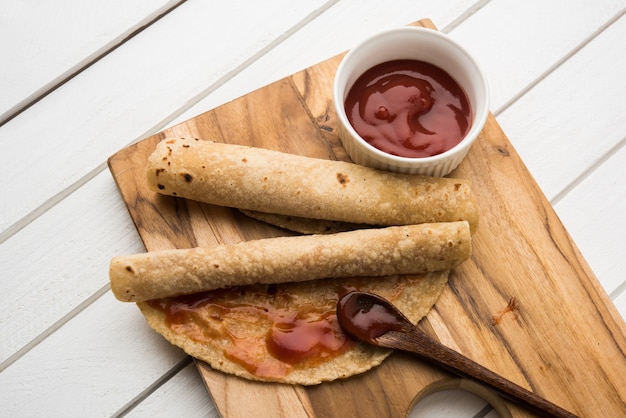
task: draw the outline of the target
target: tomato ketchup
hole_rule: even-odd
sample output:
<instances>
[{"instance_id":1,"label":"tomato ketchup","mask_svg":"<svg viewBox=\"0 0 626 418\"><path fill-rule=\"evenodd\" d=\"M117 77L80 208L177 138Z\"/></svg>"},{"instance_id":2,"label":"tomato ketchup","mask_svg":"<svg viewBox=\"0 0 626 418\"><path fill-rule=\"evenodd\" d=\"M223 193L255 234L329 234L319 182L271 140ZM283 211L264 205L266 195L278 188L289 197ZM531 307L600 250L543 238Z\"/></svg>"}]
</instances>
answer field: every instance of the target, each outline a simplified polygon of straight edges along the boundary
<instances>
[{"instance_id":1,"label":"tomato ketchup","mask_svg":"<svg viewBox=\"0 0 626 418\"><path fill-rule=\"evenodd\" d=\"M462 87L444 70L427 62L414 60L393 60L376 65L361 75L350 89L345 101L345 108L349 122L360 136L373 146L389 154L403 157L422 158L440 154L452 148L460 142L471 128L472 113L468 98Z\"/></svg>"}]
</instances>

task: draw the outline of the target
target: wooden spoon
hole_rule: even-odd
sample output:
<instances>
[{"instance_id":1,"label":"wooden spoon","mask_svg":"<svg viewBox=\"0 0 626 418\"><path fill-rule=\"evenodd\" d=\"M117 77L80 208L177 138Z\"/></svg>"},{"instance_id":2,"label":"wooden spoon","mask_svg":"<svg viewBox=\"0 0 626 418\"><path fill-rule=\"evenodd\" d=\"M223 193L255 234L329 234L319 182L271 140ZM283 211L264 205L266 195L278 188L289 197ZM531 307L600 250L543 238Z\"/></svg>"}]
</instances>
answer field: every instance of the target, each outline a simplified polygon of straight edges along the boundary
<instances>
[{"instance_id":1,"label":"wooden spoon","mask_svg":"<svg viewBox=\"0 0 626 418\"><path fill-rule=\"evenodd\" d=\"M473 380L497 392L501 395L542 416L549 417L577 417L571 413L476 363L463 355L454 351L431 338L416 327L391 303L378 295L362 292L350 292L340 299L337 306L337 315L339 323L346 333L361 341L378 346L410 352L451 372Z\"/></svg>"}]
</instances>

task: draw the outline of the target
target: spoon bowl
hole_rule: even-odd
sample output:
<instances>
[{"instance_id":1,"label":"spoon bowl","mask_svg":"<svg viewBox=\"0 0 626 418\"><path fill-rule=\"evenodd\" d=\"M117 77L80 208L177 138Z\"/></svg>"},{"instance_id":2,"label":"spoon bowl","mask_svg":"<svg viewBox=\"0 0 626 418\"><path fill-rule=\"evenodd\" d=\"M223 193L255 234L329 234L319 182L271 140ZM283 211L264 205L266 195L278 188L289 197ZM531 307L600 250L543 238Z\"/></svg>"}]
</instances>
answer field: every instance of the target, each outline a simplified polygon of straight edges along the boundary
<instances>
[{"instance_id":1,"label":"spoon bowl","mask_svg":"<svg viewBox=\"0 0 626 418\"><path fill-rule=\"evenodd\" d=\"M575 417L577 416L495 373L433 339L419 329L389 301L377 295L364 292L351 292L339 299L337 307L337 316L339 324L346 333L360 341L382 347L401 350L415 355L453 373L475 381L495 391L501 395L542 416L551 417Z\"/></svg>"}]
</instances>

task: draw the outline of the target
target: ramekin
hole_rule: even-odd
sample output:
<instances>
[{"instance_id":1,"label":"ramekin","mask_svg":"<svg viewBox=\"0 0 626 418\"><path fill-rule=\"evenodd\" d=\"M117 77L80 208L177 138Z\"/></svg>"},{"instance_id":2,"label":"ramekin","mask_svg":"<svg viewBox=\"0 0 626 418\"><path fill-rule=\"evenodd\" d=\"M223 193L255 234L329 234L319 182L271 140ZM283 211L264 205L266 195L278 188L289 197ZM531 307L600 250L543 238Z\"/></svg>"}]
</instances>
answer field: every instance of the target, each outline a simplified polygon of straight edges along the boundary
<instances>
[{"instance_id":1,"label":"ramekin","mask_svg":"<svg viewBox=\"0 0 626 418\"><path fill-rule=\"evenodd\" d=\"M348 51L342 60L335 74L333 90L333 98L339 121L339 136L347 153L355 163L378 169L402 173L443 177L454 170L466 156L471 146L482 130L489 114L489 89L485 73L468 51L448 36L435 30L419 27L408 26L383 31L369 37ZM459 144L447 151L431 157L416 158L402 157L389 154L374 147L361 138L349 122L344 106L344 102L351 87L364 72L378 64L399 59L410 59L428 62L446 71L463 89L468 97L472 113L472 123L469 131Z\"/></svg>"}]
</instances>

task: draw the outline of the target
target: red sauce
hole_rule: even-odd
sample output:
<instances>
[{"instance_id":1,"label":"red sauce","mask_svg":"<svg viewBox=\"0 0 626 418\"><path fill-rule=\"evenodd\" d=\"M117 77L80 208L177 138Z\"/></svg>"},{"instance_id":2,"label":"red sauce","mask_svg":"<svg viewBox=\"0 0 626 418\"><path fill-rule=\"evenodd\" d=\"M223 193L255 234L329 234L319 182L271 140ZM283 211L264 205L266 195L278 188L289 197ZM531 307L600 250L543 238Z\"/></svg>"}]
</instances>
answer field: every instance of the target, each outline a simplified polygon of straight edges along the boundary
<instances>
[{"instance_id":1,"label":"red sauce","mask_svg":"<svg viewBox=\"0 0 626 418\"><path fill-rule=\"evenodd\" d=\"M323 313L320 317L308 318L291 318L276 322L266 340L268 351L277 358L287 363L292 364L315 358L319 359L332 357L337 353L342 352L347 342L346 336L341 330L338 324L335 310Z\"/></svg>"},{"instance_id":2,"label":"red sauce","mask_svg":"<svg viewBox=\"0 0 626 418\"><path fill-rule=\"evenodd\" d=\"M243 366L251 373L261 377L278 377L286 375L294 365L311 366L331 359L342 353L354 343L342 330L337 321L336 312L337 299L350 289L338 288L322 306L298 306L296 311L289 294L267 292L267 287L251 287L245 287L213 291L187 296L150 301L150 305L165 313L167 325L176 331L182 333L199 342L207 342L227 339L231 343L225 345L224 356ZM240 303L241 292L255 292L254 304ZM249 329L266 330L264 335L251 335L246 331L241 331L242 322Z\"/></svg>"},{"instance_id":3,"label":"red sauce","mask_svg":"<svg viewBox=\"0 0 626 418\"><path fill-rule=\"evenodd\" d=\"M387 153L398 156L416 158L433 156L451 149L461 141L471 127L471 111L468 98L463 90L455 80L441 68L422 61L410 60L396 60L380 64L370 69L360 76L350 90L345 101L345 108L349 122L360 136L373 146Z\"/></svg>"}]
</instances>

